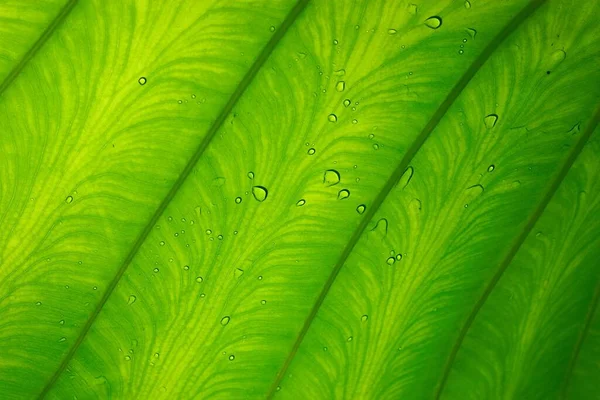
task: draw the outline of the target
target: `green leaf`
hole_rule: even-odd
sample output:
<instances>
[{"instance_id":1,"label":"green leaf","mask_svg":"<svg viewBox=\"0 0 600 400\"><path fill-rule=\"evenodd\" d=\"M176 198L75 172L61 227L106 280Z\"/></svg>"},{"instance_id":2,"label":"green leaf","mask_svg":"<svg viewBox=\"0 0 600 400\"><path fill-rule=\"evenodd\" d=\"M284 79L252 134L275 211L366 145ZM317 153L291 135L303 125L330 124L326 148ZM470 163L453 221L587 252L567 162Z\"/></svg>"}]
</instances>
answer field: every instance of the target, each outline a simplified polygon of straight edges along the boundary
<instances>
[{"instance_id":1,"label":"green leaf","mask_svg":"<svg viewBox=\"0 0 600 400\"><path fill-rule=\"evenodd\" d=\"M599 399L600 311L600 76L600 3L568 0L460 1L309 0L165 1L48 0L39 2L4 1L0 9L0 399L306 398Z\"/></svg>"}]
</instances>

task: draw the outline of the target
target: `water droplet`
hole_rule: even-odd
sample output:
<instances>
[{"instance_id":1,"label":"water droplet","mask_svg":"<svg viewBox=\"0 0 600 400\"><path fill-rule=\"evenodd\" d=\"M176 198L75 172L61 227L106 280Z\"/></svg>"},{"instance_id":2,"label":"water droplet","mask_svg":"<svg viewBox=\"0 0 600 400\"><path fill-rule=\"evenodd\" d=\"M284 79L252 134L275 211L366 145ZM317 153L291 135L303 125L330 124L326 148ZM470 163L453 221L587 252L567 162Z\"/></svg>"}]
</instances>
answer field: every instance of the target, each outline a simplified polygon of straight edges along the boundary
<instances>
[{"instance_id":1,"label":"water droplet","mask_svg":"<svg viewBox=\"0 0 600 400\"><path fill-rule=\"evenodd\" d=\"M489 166L487 170L489 172L493 172L495 168L495 167L493 164Z\"/></svg>"},{"instance_id":2,"label":"water droplet","mask_svg":"<svg viewBox=\"0 0 600 400\"><path fill-rule=\"evenodd\" d=\"M458 51L458 54L462 55L463 53L464 55L464 49L463 51L462 49Z\"/></svg>"},{"instance_id":3,"label":"water droplet","mask_svg":"<svg viewBox=\"0 0 600 400\"><path fill-rule=\"evenodd\" d=\"M366 322L368 319L368 314L367 316L366 314L362 316L361 319L362 322Z\"/></svg>"},{"instance_id":4,"label":"water droplet","mask_svg":"<svg viewBox=\"0 0 600 400\"><path fill-rule=\"evenodd\" d=\"M306 201L303 199L301 199L297 201L296 206L302 206L306 204Z\"/></svg>"},{"instance_id":5,"label":"water droplet","mask_svg":"<svg viewBox=\"0 0 600 400\"><path fill-rule=\"evenodd\" d=\"M366 206L363 204L359 205L356 209L357 213L362 215L365 211L366 210Z\"/></svg>"},{"instance_id":6,"label":"water droplet","mask_svg":"<svg viewBox=\"0 0 600 400\"><path fill-rule=\"evenodd\" d=\"M388 222L386 218L382 218L378 220L376 224L371 230L372 231L378 230L378 229L381 223L381 230L382 228L385 236L387 234L388 226Z\"/></svg>"},{"instance_id":7,"label":"water droplet","mask_svg":"<svg viewBox=\"0 0 600 400\"><path fill-rule=\"evenodd\" d=\"M350 342L354 339L353 338L351 335L350 337L348 337L347 341Z\"/></svg>"},{"instance_id":8,"label":"water droplet","mask_svg":"<svg viewBox=\"0 0 600 400\"><path fill-rule=\"evenodd\" d=\"M212 234L212 230L208 229L206 231L206 235L208 235Z\"/></svg>"},{"instance_id":9,"label":"water droplet","mask_svg":"<svg viewBox=\"0 0 600 400\"><path fill-rule=\"evenodd\" d=\"M471 38L474 39L475 39L476 35L477 35L477 31L473 28L467 28L466 31ZM465 42L466 42L466 39L462 41Z\"/></svg>"},{"instance_id":10,"label":"water droplet","mask_svg":"<svg viewBox=\"0 0 600 400\"><path fill-rule=\"evenodd\" d=\"M346 86L344 81L338 81L336 85L336 90L339 92L343 92L345 90L345 86Z\"/></svg>"},{"instance_id":11,"label":"water droplet","mask_svg":"<svg viewBox=\"0 0 600 400\"><path fill-rule=\"evenodd\" d=\"M575 135L579 133L580 131L580 123L576 123L569 131L568 134Z\"/></svg>"},{"instance_id":12,"label":"water droplet","mask_svg":"<svg viewBox=\"0 0 600 400\"><path fill-rule=\"evenodd\" d=\"M338 43L339 43L337 39L334 39L333 42L334 45L338 45Z\"/></svg>"},{"instance_id":13,"label":"water droplet","mask_svg":"<svg viewBox=\"0 0 600 400\"><path fill-rule=\"evenodd\" d=\"M433 17L429 17L425 22L425 25L430 28L433 29L438 29L442 24L442 19L438 16L431 16Z\"/></svg>"},{"instance_id":14,"label":"water droplet","mask_svg":"<svg viewBox=\"0 0 600 400\"><path fill-rule=\"evenodd\" d=\"M59 340L59 342L63 342L66 341L66 337L61 337Z\"/></svg>"},{"instance_id":15,"label":"water droplet","mask_svg":"<svg viewBox=\"0 0 600 400\"><path fill-rule=\"evenodd\" d=\"M394 264L396 260L395 257L389 257L386 262L387 262L388 265L392 265Z\"/></svg>"},{"instance_id":16,"label":"water droplet","mask_svg":"<svg viewBox=\"0 0 600 400\"><path fill-rule=\"evenodd\" d=\"M414 174L414 168L410 165L404 172L402 176L399 181L400 186L401 186L404 190L410 182Z\"/></svg>"},{"instance_id":17,"label":"water droplet","mask_svg":"<svg viewBox=\"0 0 600 400\"><path fill-rule=\"evenodd\" d=\"M541 231L539 232L537 232L535 236L538 238L542 236L543 234Z\"/></svg>"},{"instance_id":18,"label":"water droplet","mask_svg":"<svg viewBox=\"0 0 600 400\"><path fill-rule=\"evenodd\" d=\"M275 30L275 26L270 26L269 30L271 31L269 32L274 32Z\"/></svg>"},{"instance_id":19,"label":"water droplet","mask_svg":"<svg viewBox=\"0 0 600 400\"><path fill-rule=\"evenodd\" d=\"M189 265L184 265L183 268L186 272L187 271L189 270Z\"/></svg>"},{"instance_id":20,"label":"water droplet","mask_svg":"<svg viewBox=\"0 0 600 400\"><path fill-rule=\"evenodd\" d=\"M60 325L64 325L65 324L65 320L60 320L59 323Z\"/></svg>"},{"instance_id":21,"label":"water droplet","mask_svg":"<svg viewBox=\"0 0 600 400\"><path fill-rule=\"evenodd\" d=\"M465 0L464 5L464 6L466 9L470 9L471 8L471 4L469 0Z\"/></svg>"},{"instance_id":22,"label":"water droplet","mask_svg":"<svg viewBox=\"0 0 600 400\"><path fill-rule=\"evenodd\" d=\"M373 139L375 135L371 133L371 134L368 135L369 140L370 139Z\"/></svg>"},{"instance_id":23,"label":"water droplet","mask_svg":"<svg viewBox=\"0 0 600 400\"><path fill-rule=\"evenodd\" d=\"M353 119L352 122L353 124L357 124L358 122L358 120L357 119Z\"/></svg>"},{"instance_id":24,"label":"water droplet","mask_svg":"<svg viewBox=\"0 0 600 400\"><path fill-rule=\"evenodd\" d=\"M261 300L261 304L264 305L266 304L266 300Z\"/></svg>"},{"instance_id":25,"label":"water droplet","mask_svg":"<svg viewBox=\"0 0 600 400\"><path fill-rule=\"evenodd\" d=\"M340 200L347 199L350 195L350 191L347 189L343 189L338 192L338 200Z\"/></svg>"},{"instance_id":26,"label":"water droplet","mask_svg":"<svg viewBox=\"0 0 600 400\"><path fill-rule=\"evenodd\" d=\"M279 387L278 385L276 388L276 391L280 391L281 389L280 385Z\"/></svg>"},{"instance_id":27,"label":"water droplet","mask_svg":"<svg viewBox=\"0 0 600 400\"><path fill-rule=\"evenodd\" d=\"M350 106L351 102L351 100L350 99L346 99L343 101L343 105L346 107Z\"/></svg>"},{"instance_id":28,"label":"water droplet","mask_svg":"<svg viewBox=\"0 0 600 400\"><path fill-rule=\"evenodd\" d=\"M395 29L388 29L388 34L391 35L395 35L397 32L397 30Z\"/></svg>"},{"instance_id":29,"label":"water droplet","mask_svg":"<svg viewBox=\"0 0 600 400\"><path fill-rule=\"evenodd\" d=\"M154 268L153 271L154 273L158 273L159 272L159 268Z\"/></svg>"},{"instance_id":30,"label":"water droplet","mask_svg":"<svg viewBox=\"0 0 600 400\"><path fill-rule=\"evenodd\" d=\"M252 191L252 193L254 197L257 201L261 202L265 201L268 195L268 191L265 187L261 186L253 186Z\"/></svg>"},{"instance_id":31,"label":"water droplet","mask_svg":"<svg viewBox=\"0 0 600 400\"><path fill-rule=\"evenodd\" d=\"M338 184L340 181L340 175L338 171L331 169L330 170L326 170L324 173L323 182L326 186L332 186Z\"/></svg>"},{"instance_id":32,"label":"water droplet","mask_svg":"<svg viewBox=\"0 0 600 400\"><path fill-rule=\"evenodd\" d=\"M396 259L397 261L401 261L402 259L402 254L399 253L396 255Z\"/></svg>"},{"instance_id":33,"label":"water droplet","mask_svg":"<svg viewBox=\"0 0 600 400\"><path fill-rule=\"evenodd\" d=\"M199 275L196 279L197 284L198 283L202 283L203 282L203 278L200 276Z\"/></svg>"},{"instance_id":34,"label":"water droplet","mask_svg":"<svg viewBox=\"0 0 600 400\"><path fill-rule=\"evenodd\" d=\"M254 174L251 170L247 175L249 179L254 179Z\"/></svg>"},{"instance_id":35,"label":"water droplet","mask_svg":"<svg viewBox=\"0 0 600 400\"><path fill-rule=\"evenodd\" d=\"M235 199L235 203L240 204L242 202L242 198L240 197L236 197Z\"/></svg>"},{"instance_id":36,"label":"water droplet","mask_svg":"<svg viewBox=\"0 0 600 400\"><path fill-rule=\"evenodd\" d=\"M496 124L498 119L498 115L496 114L488 114L484 119L484 123L487 129L492 129Z\"/></svg>"},{"instance_id":37,"label":"water droplet","mask_svg":"<svg viewBox=\"0 0 600 400\"><path fill-rule=\"evenodd\" d=\"M262 276L257 276L259 277L256 279L261 280L264 278Z\"/></svg>"},{"instance_id":38,"label":"water droplet","mask_svg":"<svg viewBox=\"0 0 600 400\"><path fill-rule=\"evenodd\" d=\"M95 287L94 285L93 290L97 290L98 289L96 285Z\"/></svg>"},{"instance_id":39,"label":"water droplet","mask_svg":"<svg viewBox=\"0 0 600 400\"><path fill-rule=\"evenodd\" d=\"M379 144L376 143L372 145L372 146L374 150L378 150L379 148Z\"/></svg>"},{"instance_id":40,"label":"water droplet","mask_svg":"<svg viewBox=\"0 0 600 400\"><path fill-rule=\"evenodd\" d=\"M223 240L223 236L224 235L220 234L216 237L220 240Z\"/></svg>"},{"instance_id":41,"label":"water droplet","mask_svg":"<svg viewBox=\"0 0 600 400\"><path fill-rule=\"evenodd\" d=\"M324 351L328 351L328 349L326 346L324 347L323 348Z\"/></svg>"},{"instance_id":42,"label":"water droplet","mask_svg":"<svg viewBox=\"0 0 600 400\"><path fill-rule=\"evenodd\" d=\"M337 116L334 114L330 114L328 117L328 121L331 122L337 122Z\"/></svg>"},{"instance_id":43,"label":"water droplet","mask_svg":"<svg viewBox=\"0 0 600 400\"><path fill-rule=\"evenodd\" d=\"M410 15L416 15L418 10L418 8L416 4L414 4L410 3L412 4L408 4L407 9Z\"/></svg>"},{"instance_id":44,"label":"water droplet","mask_svg":"<svg viewBox=\"0 0 600 400\"><path fill-rule=\"evenodd\" d=\"M131 359L131 358L128 354L126 357L125 355L125 360L128 361L132 360Z\"/></svg>"},{"instance_id":45,"label":"water droplet","mask_svg":"<svg viewBox=\"0 0 600 400\"><path fill-rule=\"evenodd\" d=\"M138 83L143 86L144 85L146 84L147 80L145 77L141 77L138 79Z\"/></svg>"},{"instance_id":46,"label":"water droplet","mask_svg":"<svg viewBox=\"0 0 600 400\"><path fill-rule=\"evenodd\" d=\"M334 70L334 75L337 76L344 76L346 73L345 69L340 69L335 71Z\"/></svg>"},{"instance_id":47,"label":"water droplet","mask_svg":"<svg viewBox=\"0 0 600 400\"><path fill-rule=\"evenodd\" d=\"M558 50L554 52L553 52L551 56L552 64L555 66L565 60L566 56L566 52L563 50Z\"/></svg>"},{"instance_id":48,"label":"water droplet","mask_svg":"<svg viewBox=\"0 0 600 400\"><path fill-rule=\"evenodd\" d=\"M220 322L222 326L226 326L230 321L230 317L228 316L226 316L222 318Z\"/></svg>"},{"instance_id":49,"label":"water droplet","mask_svg":"<svg viewBox=\"0 0 600 400\"><path fill-rule=\"evenodd\" d=\"M233 354L229 356L229 360L231 361L235 360L235 354L234 356Z\"/></svg>"},{"instance_id":50,"label":"water droplet","mask_svg":"<svg viewBox=\"0 0 600 400\"><path fill-rule=\"evenodd\" d=\"M241 268L236 268L234 272L234 276L235 278L239 278L244 274L244 270L240 269Z\"/></svg>"},{"instance_id":51,"label":"water droplet","mask_svg":"<svg viewBox=\"0 0 600 400\"><path fill-rule=\"evenodd\" d=\"M313 148L310 148L307 152L308 155L314 155L316 152L317 151Z\"/></svg>"},{"instance_id":52,"label":"water droplet","mask_svg":"<svg viewBox=\"0 0 600 400\"><path fill-rule=\"evenodd\" d=\"M73 197L71 196L67 196L65 200L66 203L68 204L72 203L73 199Z\"/></svg>"}]
</instances>

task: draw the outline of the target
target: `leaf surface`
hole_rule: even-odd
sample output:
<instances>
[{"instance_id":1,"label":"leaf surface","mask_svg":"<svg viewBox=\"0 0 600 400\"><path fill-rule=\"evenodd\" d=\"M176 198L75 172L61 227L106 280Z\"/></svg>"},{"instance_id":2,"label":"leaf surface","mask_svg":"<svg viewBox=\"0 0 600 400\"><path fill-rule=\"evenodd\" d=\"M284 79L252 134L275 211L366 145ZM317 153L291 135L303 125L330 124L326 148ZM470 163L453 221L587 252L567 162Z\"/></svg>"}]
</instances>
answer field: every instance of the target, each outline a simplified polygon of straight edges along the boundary
<instances>
[{"instance_id":1,"label":"leaf surface","mask_svg":"<svg viewBox=\"0 0 600 400\"><path fill-rule=\"evenodd\" d=\"M598 129L600 96L598 4L564 0L499 2L493 1L344 1L134 2L82 1L48 5L45 16L22 14L18 19L31 39L0 49L17 56L7 60L1 92L0 183L0 391L4 398L310 398L595 398L600 370L597 363L600 226Z\"/></svg>"}]
</instances>

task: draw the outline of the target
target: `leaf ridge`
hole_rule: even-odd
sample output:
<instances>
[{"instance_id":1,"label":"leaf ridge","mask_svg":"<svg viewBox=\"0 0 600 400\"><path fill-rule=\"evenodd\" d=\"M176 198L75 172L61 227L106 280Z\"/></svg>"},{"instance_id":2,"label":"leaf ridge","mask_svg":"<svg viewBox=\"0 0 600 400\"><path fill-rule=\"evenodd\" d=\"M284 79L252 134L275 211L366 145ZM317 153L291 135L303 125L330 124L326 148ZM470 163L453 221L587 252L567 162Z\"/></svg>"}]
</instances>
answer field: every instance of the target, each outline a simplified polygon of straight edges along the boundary
<instances>
[{"instance_id":1,"label":"leaf ridge","mask_svg":"<svg viewBox=\"0 0 600 400\"><path fill-rule=\"evenodd\" d=\"M561 398L567 399L567 393L574 368L577 363L580 351L586 338L600 301L600 280L596 287L595 292L588 309L588 312L584 321L584 325L573 350L572 356L566 371L565 378L563 385Z\"/></svg>"},{"instance_id":2,"label":"leaf ridge","mask_svg":"<svg viewBox=\"0 0 600 400\"><path fill-rule=\"evenodd\" d=\"M115 276L108 286L96 307L86 322L77 338L59 365L57 369L40 393L39 399L43 399L64 371L81 344L136 254L150 233L153 227L177 193L232 110L280 41L307 5L310 0L299 0L283 21L280 27L273 35L242 79L213 123L191 158L134 243L130 251L121 265Z\"/></svg>"},{"instance_id":3,"label":"leaf ridge","mask_svg":"<svg viewBox=\"0 0 600 400\"><path fill-rule=\"evenodd\" d=\"M0 97L19 75L23 69L28 63L37 53L62 23L69 14L73 8L78 2L78 0L69 0L63 7L57 15L44 31L38 39L13 68L3 81L0 84Z\"/></svg>"},{"instance_id":4,"label":"leaf ridge","mask_svg":"<svg viewBox=\"0 0 600 400\"><path fill-rule=\"evenodd\" d=\"M545 210L587 142L600 121L600 109L599 107L584 132L574 147L558 172L550 183L542 199L536 208L530 216L505 257L502 261L496 273L486 287L461 329L445 365L441 379L434 398L439 399L447 381L453 364L460 347L467 333L475 319L478 313L483 306L522 245ZM598 302L598 296L596 295L587 318L591 318L593 311ZM582 334L584 336L587 332L588 326L586 325ZM584 337L580 337L581 341L577 343L580 347ZM591 320L586 320L586 324L589 324Z\"/></svg>"},{"instance_id":5,"label":"leaf ridge","mask_svg":"<svg viewBox=\"0 0 600 400\"><path fill-rule=\"evenodd\" d=\"M398 165L365 214L359 225L354 232L339 258L306 319L287 358L279 371L267 395L267 399L272 399L279 385L297 352L304 338L342 267L365 230L368 224L373 218L392 189L399 181L415 155L421 148L440 121L467 85L483 65L495 51L515 29L547 0L533 0L522 9L489 43L465 72L449 93L411 145Z\"/></svg>"}]
</instances>

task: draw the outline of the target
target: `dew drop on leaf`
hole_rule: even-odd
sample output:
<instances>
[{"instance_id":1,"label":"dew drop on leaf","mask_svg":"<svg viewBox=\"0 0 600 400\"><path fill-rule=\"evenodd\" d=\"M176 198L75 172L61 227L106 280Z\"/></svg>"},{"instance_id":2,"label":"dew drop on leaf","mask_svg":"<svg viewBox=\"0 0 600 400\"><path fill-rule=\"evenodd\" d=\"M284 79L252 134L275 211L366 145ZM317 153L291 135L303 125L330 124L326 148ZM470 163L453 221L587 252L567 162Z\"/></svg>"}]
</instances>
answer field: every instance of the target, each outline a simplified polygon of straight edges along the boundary
<instances>
[{"instance_id":1,"label":"dew drop on leaf","mask_svg":"<svg viewBox=\"0 0 600 400\"><path fill-rule=\"evenodd\" d=\"M337 116L333 113L328 116L328 121L331 122L337 122Z\"/></svg>"},{"instance_id":2,"label":"dew drop on leaf","mask_svg":"<svg viewBox=\"0 0 600 400\"><path fill-rule=\"evenodd\" d=\"M331 169L330 170L326 170L324 173L323 182L326 186L331 186L335 185L340 182L340 175L338 171Z\"/></svg>"},{"instance_id":3,"label":"dew drop on leaf","mask_svg":"<svg viewBox=\"0 0 600 400\"><path fill-rule=\"evenodd\" d=\"M240 197L236 197L235 202L236 204L240 204L242 202L242 198Z\"/></svg>"},{"instance_id":4,"label":"dew drop on leaf","mask_svg":"<svg viewBox=\"0 0 600 400\"><path fill-rule=\"evenodd\" d=\"M208 235L212 234L212 230L208 229L206 231L206 235Z\"/></svg>"},{"instance_id":5,"label":"dew drop on leaf","mask_svg":"<svg viewBox=\"0 0 600 400\"><path fill-rule=\"evenodd\" d=\"M73 197L71 196L67 196L65 200L66 203L68 204L72 203L73 199Z\"/></svg>"},{"instance_id":6,"label":"dew drop on leaf","mask_svg":"<svg viewBox=\"0 0 600 400\"><path fill-rule=\"evenodd\" d=\"M343 105L346 107L350 106L351 102L351 100L350 99L346 99L343 101Z\"/></svg>"},{"instance_id":7,"label":"dew drop on leaf","mask_svg":"<svg viewBox=\"0 0 600 400\"><path fill-rule=\"evenodd\" d=\"M565 60L566 56L566 52L563 50L558 50L554 52L553 52L551 56L551 58L554 66L558 64Z\"/></svg>"},{"instance_id":8,"label":"dew drop on leaf","mask_svg":"<svg viewBox=\"0 0 600 400\"><path fill-rule=\"evenodd\" d=\"M343 189L338 192L338 200L340 200L347 199L350 195L350 191L347 189Z\"/></svg>"},{"instance_id":9,"label":"dew drop on leaf","mask_svg":"<svg viewBox=\"0 0 600 400\"><path fill-rule=\"evenodd\" d=\"M223 240L223 235L220 234L216 237L220 240Z\"/></svg>"},{"instance_id":10,"label":"dew drop on leaf","mask_svg":"<svg viewBox=\"0 0 600 400\"><path fill-rule=\"evenodd\" d=\"M200 276L199 275L196 279L197 284L198 283L202 283L203 282L203 278Z\"/></svg>"},{"instance_id":11,"label":"dew drop on leaf","mask_svg":"<svg viewBox=\"0 0 600 400\"><path fill-rule=\"evenodd\" d=\"M308 155L314 155L316 152L317 151L313 148L310 148L307 152Z\"/></svg>"},{"instance_id":12,"label":"dew drop on leaf","mask_svg":"<svg viewBox=\"0 0 600 400\"><path fill-rule=\"evenodd\" d=\"M138 79L138 83L143 86L144 85L146 84L147 80L145 77L141 77Z\"/></svg>"},{"instance_id":13,"label":"dew drop on leaf","mask_svg":"<svg viewBox=\"0 0 600 400\"><path fill-rule=\"evenodd\" d=\"M425 22L425 25L430 28L433 29L438 29L442 24L442 19L438 16L431 16L433 17L429 17Z\"/></svg>"},{"instance_id":14,"label":"dew drop on leaf","mask_svg":"<svg viewBox=\"0 0 600 400\"><path fill-rule=\"evenodd\" d=\"M495 166L493 164L489 166L487 170L489 172L493 172L495 170Z\"/></svg>"},{"instance_id":15,"label":"dew drop on leaf","mask_svg":"<svg viewBox=\"0 0 600 400\"><path fill-rule=\"evenodd\" d=\"M402 253L401 255L400 253L396 255L396 259L397 261L401 261L402 259Z\"/></svg>"},{"instance_id":16,"label":"dew drop on leaf","mask_svg":"<svg viewBox=\"0 0 600 400\"><path fill-rule=\"evenodd\" d=\"M337 39L334 39L333 42L334 45L338 45L338 43L339 43Z\"/></svg>"},{"instance_id":17,"label":"dew drop on leaf","mask_svg":"<svg viewBox=\"0 0 600 400\"><path fill-rule=\"evenodd\" d=\"M230 355L229 358L230 362L231 361L235 360L235 355Z\"/></svg>"},{"instance_id":18,"label":"dew drop on leaf","mask_svg":"<svg viewBox=\"0 0 600 400\"><path fill-rule=\"evenodd\" d=\"M65 324L65 320L60 320L59 323L60 325L64 325Z\"/></svg>"},{"instance_id":19,"label":"dew drop on leaf","mask_svg":"<svg viewBox=\"0 0 600 400\"><path fill-rule=\"evenodd\" d=\"M362 316L361 319L362 322L366 322L368 319L368 314L367 316L366 314Z\"/></svg>"},{"instance_id":20,"label":"dew drop on leaf","mask_svg":"<svg viewBox=\"0 0 600 400\"><path fill-rule=\"evenodd\" d=\"M354 339L353 338L351 335L350 337L348 337L347 341L350 342Z\"/></svg>"},{"instance_id":21,"label":"dew drop on leaf","mask_svg":"<svg viewBox=\"0 0 600 400\"><path fill-rule=\"evenodd\" d=\"M409 4L408 3L407 9L408 13L412 15L416 15L418 9L416 4L411 4L413 3Z\"/></svg>"},{"instance_id":22,"label":"dew drop on leaf","mask_svg":"<svg viewBox=\"0 0 600 400\"><path fill-rule=\"evenodd\" d=\"M376 144L372 144L374 145L372 146L374 150L378 150L379 148L379 144L375 143Z\"/></svg>"},{"instance_id":23,"label":"dew drop on leaf","mask_svg":"<svg viewBox=\"0 0 600 400\"><path fill-rule=\"evenodd\" d=\"M470 9L471 8L471 4L469 0L465 0L464 5L464 6L466 9Z\"/></svg>"},{"instance_id":24,"label":"dew drop on leaf","mask_svg":"<svg viewBox=\"0 0 600 400\"><path fill-rule=\"evenodd\" d=\"M394 264L396 260L395 257L389 257L386 262L387 262L388 265L392 265Z\"/></svg>"},{"instance_id":25,"label":"dew drop on leaf","mask_svg":"<svg viewBox=\"0 0 600 400\"><path fill-rule=\"evenodd\" d=\"M254 174L251 170L247 175L249 179L254 179Z\"/></svg>"},{"instance_id":26,"label":"dew drop on leaf","mask_svg":"<svg viewBox=\"0 0 600 400\"><path fill-rule=\"evenodd\" d=\"M128 361L132 360L131 359L131 358L128 354L126 357L125 355L125 360Z\"/></svg>"},{"instance_id":27,"label":"dew drop on leaf","mask_svg":"<svg viewBox=\"0 0 600 400\"><path fill-rule=\"evenodd\" d=\"M397 32L397 30L395 29L388 29L388 34L391 35L395 35Z\"/></svg>"},{"instance_id":28,"label":"dew drop on leaf","mask_svg":"<svg viewBox=\"0 0 600 400\"><path fill-rule=\"evenodd\" d=\"M266 305L266 300L261 300L261 304L264 305Z\"/></svg>"},{"instance_id":29,"label":"dew drop on leaf","mask_svg":"<svg viewBox=\"0 0 600 400\"><path fill-rule=\"evenodd\" d=\"M154 268L153 271L154 273L158 273L159 272L159 268Z\"/></svg>"},{"instance_id":30,"label":"dew drop on leaf","mask_svg":"<svg viewBox=\"0 0 600 400\"><path fill-rule=\"evenodd\" d=\"M580 123L576 123L569 131L568 134L575 135L579 133L580 131Z\"/></svg>"},{"instance_id":31,"label":"dew drop on leaf","mask_svg":"<svg viewBox=\"0 0 600 400\"><path fill-rule=\"evenodd\" d=\"M234 276L235 278L239 278L244 274L244 270L240 269L241 268L236 268L234 272Z\"/></svg>"},{"instance_id":32,"label":"dew drop on leaf","mask_svg":"<svg viewBox=\"0 0 600 400\"><path fill-rule=\"evenodd\" d=\"M412 166L408 166L406 170L404 172L399 181L399 184L403 189L407 187L411 180L414 174L414 169Z\"/></svg>"},{"instance_id":33,"label":"dew drop on leaf","mask_svg":"<svg viewBox=\"0 0 600 400\"><path fill-rule=\"evenodd\" d=\"M359 205L356 209L357 213L362 215L365 211L366 210L366 206L363 204Z\"/></svg>"},{"instance_id":34,"label":"dew drop on leaf","mask_svg":"<svg viewBox=\"0 0 600 400\"><path fill-rule=\"evenodd\" d=\"M39 302L34 303L37 305L35 306L41 306L42 304L42 303L38 301Z\"/></svg>"},{"instance_id":35,"label":"dew drop on leaf","mask_svg":"<svg viewBox=\"0 0 600 400\"><path fill-rule=\"evenodd\" d=\"M343 81L338 81L336 85L336 90L339 92L343 92L345 89L345 82Z\"/></svg>"},{"instance_id":36,"label":"dew drop on leaf","mask_svg":"<svg viewBox=\"0 0 600 400\"><path fill-rule=\"evenodd\" d=\"M301 199L297 201L296 206L302 206L306 204L306 201L303 199Z\"/></svg>"},{"instance_id":37,"label":"dew drop on leaf","mask_svg":"<svg viewBox=\"0 0 600 400\"><path fill-rule=\"evenodd\" d=\"M226 326L230 321L230 317L228 316L226 316L222 318L220 322L222 326Z\"/></svg>"},{"instance_id":38,"label":"dew drop on leaf","mask_svg":"<svg viewBox=\"0 0 600 400\"><path fill-rule=\"evenodd\" d=\"M496 114L488 114L484 119L484 123L487 129L492 129L496 124L498 119L498 115Z\"/></svg>"},{"instance_id":39,"label":"dew drop on leaf","mask_svg":"<svg viewBox=\"0 0 600 400\"><path fill-rule=\"evenodd\" d=\"M261 186L253 186L252 191L252 193L254 197L257 201L261 202L265 201L268 195L268 191L265 187Z\"/></svg>"},{"instance_id":40,"label":"dew drop on leaf","mask_svg":"<svg viewBox=\"0 0 600 400\"><path fill-rule=\"evenodd\" d=\"M186 272L187 271L189 270L189 265L184 265L183 268Z\"/></svg>"},{"instance_id":41,"label":"dew drop on leaf","mask_svg":"<svg viewBox=\"0 0 600 400\"><path fill-rule=\"evenodd\" d=\"M275 26L270 26L269 30L271 31L269 32L274 32L275 30Z\"/></svg>"},{"instance_id":42,"label":"dew drop on leaf","mask_svg":"<svg viewBox=\"0 0 600 400\"><path fill-rule=\"evenodd\" d=\"M471 38L474 39L475 39L477 32L474 28L467 28L466 31ZM465 42L467 41L462 41Z\"/></svg>"}]
</instances>

